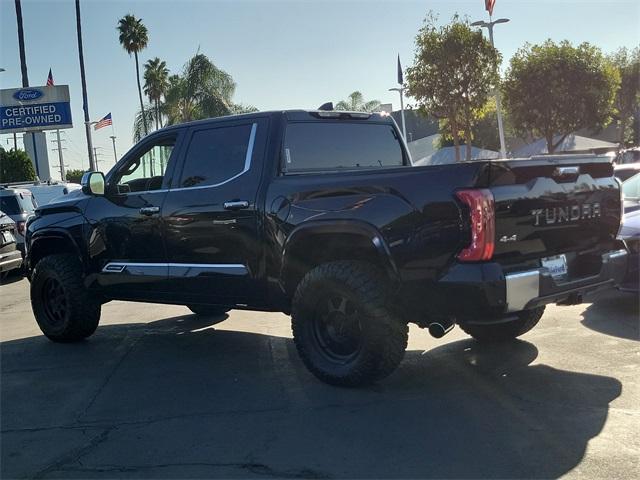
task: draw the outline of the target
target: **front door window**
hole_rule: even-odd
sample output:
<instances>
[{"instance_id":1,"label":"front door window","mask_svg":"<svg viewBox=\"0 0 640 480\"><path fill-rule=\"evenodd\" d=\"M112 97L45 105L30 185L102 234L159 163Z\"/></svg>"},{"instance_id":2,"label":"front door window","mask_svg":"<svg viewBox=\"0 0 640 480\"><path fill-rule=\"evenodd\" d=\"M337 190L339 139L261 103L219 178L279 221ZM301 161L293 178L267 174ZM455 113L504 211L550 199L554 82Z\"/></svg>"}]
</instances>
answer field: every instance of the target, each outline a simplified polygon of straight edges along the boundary
<instances>
[{"instance_id":1,"label":"front door window","mask_svg":"<svg viewBox=\"0 0 640 480\"><path fill-rule=\"evenodd\" d=\"M163 139L148 149L141 155L135 158L125 167L119 172L116 178L115 183L118 192L123 194L130 193L150 191L161 189L165 172L167 166L176 141L175 137Z\"/></svg>"}]
</instances>

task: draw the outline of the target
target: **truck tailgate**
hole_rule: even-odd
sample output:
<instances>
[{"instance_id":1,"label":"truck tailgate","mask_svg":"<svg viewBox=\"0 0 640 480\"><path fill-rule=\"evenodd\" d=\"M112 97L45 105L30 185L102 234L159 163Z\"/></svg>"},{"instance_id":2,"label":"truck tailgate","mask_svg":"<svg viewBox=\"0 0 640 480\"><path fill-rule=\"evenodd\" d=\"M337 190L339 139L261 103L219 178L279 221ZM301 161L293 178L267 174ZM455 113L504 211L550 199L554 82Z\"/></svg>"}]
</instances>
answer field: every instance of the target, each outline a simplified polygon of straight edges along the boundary
<instances>
[{"instance_id":1,"label":"truck tailgate","mask_svg":"<svg viewBox=\"0 0 640 480\"><path fill-rule=\"evenodd\" d=\"M609 157L584 156L536 157L529 160L513 160L493 162L490 177L490 188L495 198L495 245L494 260L502 264L508 272L511 266L563 254L569 268L569 276L586 276L600 268L599 262L600 254L612 246L619 227L621 212L621 206L619 185L613 176L613 169Z\"/></svg>"}]
</instances>

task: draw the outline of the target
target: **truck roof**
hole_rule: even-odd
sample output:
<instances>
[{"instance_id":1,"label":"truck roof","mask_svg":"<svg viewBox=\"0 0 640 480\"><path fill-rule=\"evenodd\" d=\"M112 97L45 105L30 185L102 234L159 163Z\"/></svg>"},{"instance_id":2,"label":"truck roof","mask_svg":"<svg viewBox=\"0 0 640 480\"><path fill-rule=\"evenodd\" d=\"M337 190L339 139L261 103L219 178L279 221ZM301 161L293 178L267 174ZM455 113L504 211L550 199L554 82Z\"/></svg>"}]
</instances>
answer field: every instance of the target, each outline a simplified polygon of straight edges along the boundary
<instances>
[{"instance_id":1,"label":"truck roof","mask_svg":"<svg viewBox=\"0 0 640 480\"><path fill-rule=\"evenodd\" d=\"M292 109L288 110L275 110L208 118L204 119L167 126L151 133L171 131L175 129L239 119L246 119L283 116L290 120L298 121L311 120L320 120L324 119L331 120L348 120L369 121L378 123L383 122L393 123L393 119L390 115L383 113L353 112L349 111L327 110L313 110Z\"/></svg>"}]
</instances>

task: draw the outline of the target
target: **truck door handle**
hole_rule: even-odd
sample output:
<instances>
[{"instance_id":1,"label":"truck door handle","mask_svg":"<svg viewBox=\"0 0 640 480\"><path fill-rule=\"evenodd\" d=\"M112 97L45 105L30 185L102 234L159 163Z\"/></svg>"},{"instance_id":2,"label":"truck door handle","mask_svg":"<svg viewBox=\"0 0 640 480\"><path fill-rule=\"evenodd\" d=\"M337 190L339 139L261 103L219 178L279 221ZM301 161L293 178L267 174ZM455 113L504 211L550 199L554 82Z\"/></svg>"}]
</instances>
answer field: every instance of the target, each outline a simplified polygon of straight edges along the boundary
<instances>
[{"instance_id":1,"label":"truck door handle","mask_svg":"<svg viewBox=\"0 0 640 480\"><path fill-rule=\"evenodd\" d=\"M143 207L139 209L140 214L150 216L159 213L160 209L160 208L156 206L151 206L153 207Z\"/></svg>"},{"instance_id":2,"label":"truck door handle","mask_svg":"<svg viewBox=\"0 0 640 480\"><path fill-rule=\"evenodd\" d=\"M224 209L229 210L236 210L245 209L249 207L249 202L247 201L230 201L228 202L224 202Z\"/></svg>"}]
</instances>

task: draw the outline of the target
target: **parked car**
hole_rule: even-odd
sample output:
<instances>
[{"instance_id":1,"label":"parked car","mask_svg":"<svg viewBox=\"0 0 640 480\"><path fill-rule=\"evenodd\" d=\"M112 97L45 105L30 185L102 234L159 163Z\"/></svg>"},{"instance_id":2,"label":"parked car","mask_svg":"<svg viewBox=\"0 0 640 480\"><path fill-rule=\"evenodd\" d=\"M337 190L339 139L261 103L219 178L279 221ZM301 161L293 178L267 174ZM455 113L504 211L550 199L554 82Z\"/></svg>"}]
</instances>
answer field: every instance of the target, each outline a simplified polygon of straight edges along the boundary
<instances>
[{"instance_id":1,"label":"parked car","mask_svg":"<svg viewBox=\"0 0 640 480\"><path fill-rule=\"evenodd\" d=\"M47 182L39 182L16 185L29 190L35 198L38 205L44 205L61 196L66 195L73 191L78 190L82 187L78 184L69 182L63 182L49 181Z\"/></svg>"},{"instance_id":2,"label":"parked car","mask_svg":"<svg viewBox=\"0 0 640 480\"><path fill-rule=\"evenodd\" d=\"M43 333L53 341L68 342L91 336L99 323L101 304L112 299L182 304L198 315L214 315L218 322L230 308L290 312L295 345L307 368L320 379L331 384L356 386L373 382L391 373L401 361L407 344L409 321L440 337L457 325L480 341L509 341L535 327L548 303L578 304L584 293L614 286L625 275L627 254L616 239L621 217L621 194L609 158L590 155L543 156L530 159L464 162L448 165L413 167L398 128L390 117L374 114L327 111L281 111L218 118L167 127L147 136L127 153L106 176L98 172L86 173L80 191L39 208L27 227L28 261L34 315Z\"/></svg>"},{"instance_id":3,"label":"parked car","mask_svg":"<svg viewBox=\"0 0 640 480\"><path fill-rule=\"evenodd\" d=\"M622 182L639 173L640 173L640 163L627 163L629 164L614 165L614 173L615 177L619 179Z\"/></svg>"},{"instance_id":4,"label":"parked car","mask_svg":"<svg viewBox=\"0 0 640 480\"><path fill-rule=\"evenodd\" d=\"M4 212L0 211L0 280L4 279L8 273L21 267L23 261L21 252L16 247L16 226L14 221Z\"/></svg>"},{"instance_id":5,"label":"parked car","mask_svg":"<svg viewBox=\"0 0 640 480\"><path fill-rule=\"evenodd\" d=\"M4 185L0 185L0 210L6 213L16 224L16 239L17 247L24 256L25 250L24 235L28 217L33 214L38 204L30 191L24 188L14 187Z\"/></svg>"},{"instance_id":6,"label":"parked car","mask_svg":"<svg viewBox=\"0 0 640 480\"><path fill-rule=\"evenodd\" d=\"M627 274L622 282L619 286L620 290L638 293L640 290L640 173L637 174L623 182L622 186L624 202L624 214L623 225L620 232L619 238L624 242L629 254Z\"/></svg>"}]
</instances>

